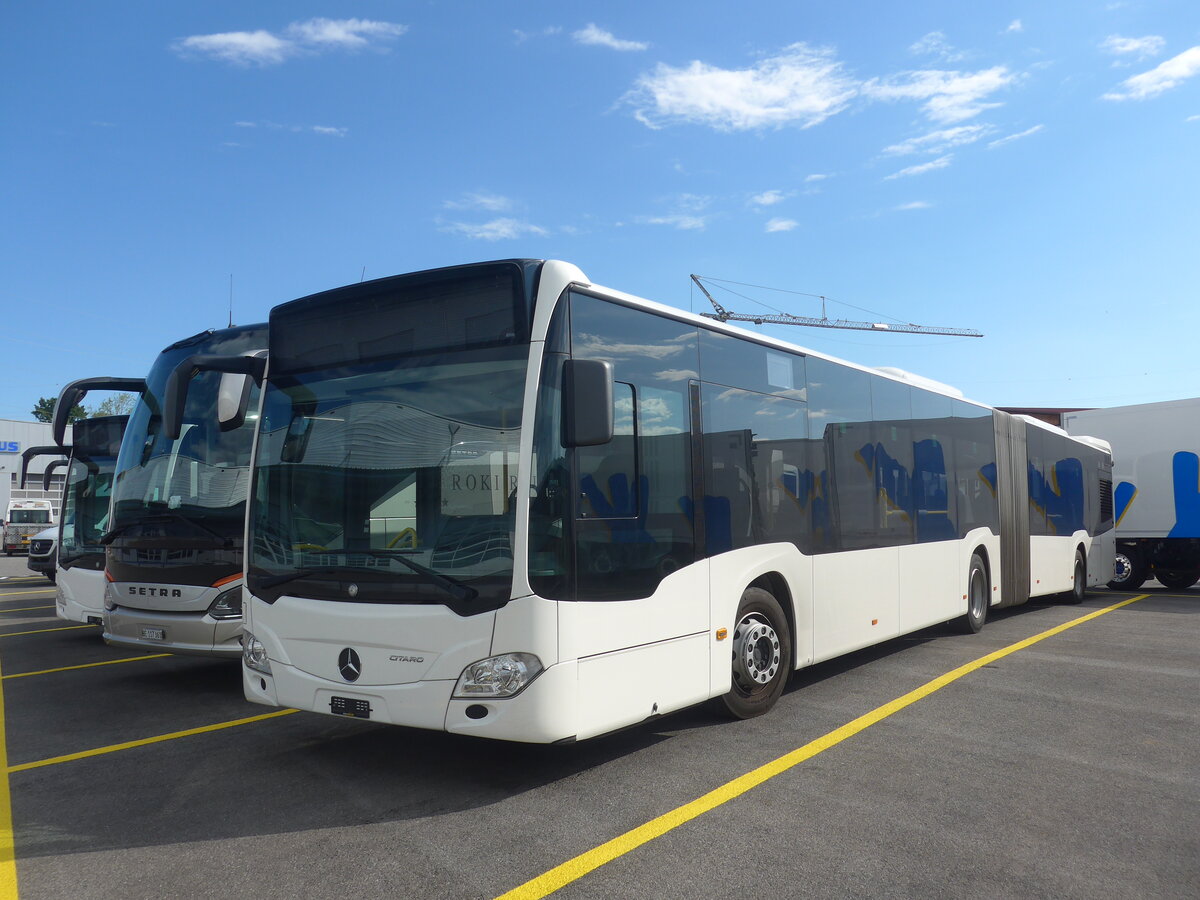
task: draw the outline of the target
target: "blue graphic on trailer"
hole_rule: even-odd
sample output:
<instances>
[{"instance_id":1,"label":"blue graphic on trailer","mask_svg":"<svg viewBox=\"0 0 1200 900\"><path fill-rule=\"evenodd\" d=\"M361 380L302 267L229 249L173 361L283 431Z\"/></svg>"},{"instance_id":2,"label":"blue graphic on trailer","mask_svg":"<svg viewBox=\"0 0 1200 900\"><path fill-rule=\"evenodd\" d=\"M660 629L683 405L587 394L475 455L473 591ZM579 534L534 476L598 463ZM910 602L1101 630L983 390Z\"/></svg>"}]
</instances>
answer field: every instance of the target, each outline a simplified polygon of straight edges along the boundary
<instances>
[{"instance_id":1,"label":"blue graphic on trailer","mask_svg":"<svg viewBox=\"0 0 1200 900\"><path fill-rule=\"evenodd\" d=\"M1172 457L1172 480L1176 521L1167 536L1173 538L1191 538L1200 537L1200 456L1191 451L1178 451ZM1131 482L1121 482L1114 488L1114 521L1118 527L1138 495L1138 488Z\"/></svg>"},{"instance_id":2,"label":"blue graphic on trailer","mask_svg":"<svg viewBox=\"0 0 1200 900\"><path fill-rule=\"evenodd\" d=\"M1167 537L1200 537L1200 458L1193 452L1180 451L1173 455L1173 477L1176 523Z\"/></svg>"},{"instance_id":3,"label":"blue graphic on trailer","mask_svg":"<svg viewBox=\"0 0 1200 900\"><path fill-rule=\"evenodd\" d=\"M1114 491L1114 521L1116 526L1120 526L1122 519L1130 507L1137 493L1137 488L1131 482L1119 482Z\"/></svg>"}]
</instances>

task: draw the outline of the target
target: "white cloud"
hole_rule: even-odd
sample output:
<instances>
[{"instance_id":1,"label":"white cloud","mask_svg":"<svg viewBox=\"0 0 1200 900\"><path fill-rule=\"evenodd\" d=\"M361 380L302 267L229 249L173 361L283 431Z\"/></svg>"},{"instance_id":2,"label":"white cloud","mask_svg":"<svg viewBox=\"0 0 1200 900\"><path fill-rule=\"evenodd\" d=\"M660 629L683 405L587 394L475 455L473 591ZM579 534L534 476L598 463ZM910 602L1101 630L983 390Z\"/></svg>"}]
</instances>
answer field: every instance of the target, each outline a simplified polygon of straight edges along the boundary
<instances>
[{"instance_id":1,"label":"white cloud","mask_svg":"<svg viewBox=\"0 0 1200 900\"><path fill-rule=\"evenodd\" d=\"M443 226L441 230L464 235L469 238L493 242L499 240L516 239L527 235L544 236L548 234L547 230L539 226L511 218L501 217L482 224L464 223L453 223Z\"/></svg>"},{"instance_id":2,"label":"white cloud","mask_svg":"<svg viewBox=\"0 0 1200 900\"><path fill-rule=\"evenodd\" d=\"M894 211L908 211L926 209L931 207L931 204L925 201L915 201L903 204L894 207Z\"/></svg>"},{"instance_id":3,"label":"white cloud","mask_svg":"<svg viewBox=\"0 0 1200 900\"><path fill-rule=\"evenodd\" d=\"M650 45L644 42L618 39L610 32L600 28L593 23L589 23L585 28L573 32L572 37L576 42L584 45L601 46L620 51L645 51Z\"/></svg>"},{"instance_id":4,"label":"white cloud","mask_svg":"<svg viewBox=\"0 0 1200 900\"><path fill-rule=\"evenodd\" d=\"M1044 124L1039 124L1021 132L1009 135L992 141L987 145L989 149L999 147L1007 144L1041 132L1044 128Z\"/></svg>"},{"instance_id":5,"label":"white cloud","mask_svg":"<svg viewBox=\"0 0 1200 900\"><path fill-rule=\"evenodd\" d=\"M857 91L856 82L844 73L832 50L797 43L747 69L723 69L696 60L681 69L660 62L652 73L642 75L624 100L635 108L635 118L652 128L682 122L707 125L721 131L741 131L794 124L809 128L844 110Z\"/></svg>"},{"instance_id":6,"label":"white cloud","mask_svg":"<svg viewBox=\"0 0 1200 900\"><path fill-rule=\"evenodd\" d=\"M827 174L814 173L808 175L804 178L805 183L812 183L828 179L828 178L833 177Z\"/></svg>"},{"instance_id":7,"label":"white cloud","mask_svg":"<svg viewBox=\"0 0 1200 900\"><path fill-rule=\"evenodd\" d=\"M975 142L993 131L992 125L968 125L939 130L892 145L884 148L883 153L890 155L907 155L920 152L943 153L950 148Z\"/></svg>"},{"instance_id":8,"label":"white cloud","mask_svg":"<svg viewBox=\"0 0 1200 900\"><path fill-rule=\"evenodd\" d=\"M1100 46L1102 50L1117 56L1127 56L1136 55L1139 60L1157 56L1165 46L1165 40L1160 36L1151 35L1140 38L1127 38L1116 35L1109 35Z\"/></svg>"},{"instance_id":9,"label":"white cloud","mask_svg":"<svg viewBox=\"0 0 1200 900\"><path fill-rule=\"evenodd\" d=\"M359 19L334 20L314 17L310 20L288 24L281 35L264 30L232 32L191 36L174 41L172 48L179 56L208 58L239 65L275 65L302 53L319 53L334 49L349 50L361 49L374 41L397 37L408 31L407 26L393 23Z\"/></svg>"},{"instance_id":10,"label":"white cloud","mask_svg":"<svg viewBox=\"0 0 1200 900\"><path fill-rule=\"evenodd\" d=\"M917 55L931 55L939 58L947 62L957 62L966 58L966 54L957 50L947 42L945 34L939 30L927 34L908 48L910 52Z\"/></svg>"},{"instance_id":11,"label":"white cloud","mask_svg":"<svg viewBox=\"0 0 1200 900\"><path fill-rule=\"evenodd\" d=\"M983 103L985 97L1014 83L1018 78L1003 66L972 73L961 73L956 71L924 70L905 73L886 79L872 79L864 84L862 88L864 94L875 99L888 101L905 100L923 101L923 109L927 117L935 122L951 124L974 117L986 109L1003 105L997 102Z\"/></svg>"},{"instance_id":12,"label":"white cloud","mask_svg":"<svg viewBox=\"0 0 1200 900\"><path fill-rule=\"evenodd\" d=\"M764 230L767 233L785 232L793 230L798 226L798 222L792 219L780 218L772 218L766 224Z\"/></svg>"},{"instance_id":13,"label":"white cloud","mask_svg":"<svg viewBox=\"0 0 1200 900\"><path fill-rule=\"evenodd\" d=\"M237 127L250 128L257 127L257 123L250 121L237 121L233 124Z\"/></svg>"},{"instance_id":14,"label":"white cloud","mask_svg":"<svg viewBox=\"0 0 1200 900\"><path fill-rule=\"evenodd\" d=\"M777 189L768 190L756 195L752 196L750 202L755 205L762 206L770 206L778 204L788 198L790 194Z\"/></svg>"},{"instance_id":15,"label":"white cloud","mask_svg":"<svg viewBox=\"0 0 1200 900\"><path fill-rule=\"evenodd\" d=\"M1103 99L1115 101L1149 99L1178 86L1188 79L1200 73L1200 45L1193 47L1162 63L1154 69L1127 79L1121 83L1121 90L1103 95Z\"/></svg>"},{"instance_id":16,"label":"white cloud","mask_svg":"<svg viewBox=\"0 0 1200 900\"><path fill-rule=\"evenodd\" d=\"M345 137L348 132L347 128L341 127L318 125L290 125L269 121L258 122L252 121L241 120L234 122L234 127L249 129L261 127L270 131L281 131L293 133L311 133L328 136Z\"/></svg>"},{"instance_id":17,"label":"white cloud","mask_svg":"<svg viewBox=\"0 0 1200 900\"><path fill-rule=\"evenodd\" d=\"M344 137L349 129L342 127L320 126L312 126L311 130L315 133L329 136Z\"/></svg>"},{"instance_id":18,"label":"white cloud","mask_svg":"<svg viewBox=\"0 0 1200 900\"><path fill-rule=\"evenodd\" d=\"M1187 122L1193 122L1200 121L1200 115L1191 115L1184 120Z\"/></svg>"},{"instance_id":19,"label":"white cloud","mask_svg":"<svg viewBox=\"0 0 1200 900\"><path fill-rule=\"evenodd\" d=\"M1019 19L1015 19L1007 26L1004 33L1020 33L1024 31L1024 27L1022 21Z\"/></svg>"},{"instance_id":20,"label":"white cloud","mask_svg":"<svg viewBox=\"0 0 1200 900\"><path fill-rule=\"evenodd\" d=\"M466 193L459 200L445 201L444 207L449 209L466 210L474 209L495 212L507 211L514 205L508 197L487 192Z\"/></svg>"},{"instance_id":21,"label":"white cloud","mask_svg":"<svg viewBox=\"0 0 1200 900\"><path fill-rule=\"evenodd\" d=\"M513 30L518 43L522 43L528 40L538 37L550 37L560 34L563 30L561 26L548 26L537 32L528 32L517 29Z\"/></svg>"},{"instance_id":22,"label":"white cloud","mask_svg":"<svg viewBox=\"0 0 1200 900\"><path fill-rule=\"evenodd\" d=\"M951 163L953 159L953 155L949 154L935 160L925 163L908 167L890 175L886 176L884 180L891 180L904 177L909 177L924 174L928 172L948 167Z\"/></svg>"},{"instance_id":23,"label":"white cloud","mask_svg":"<svg viewBox=\"0 0 1200 900\"><path fill-rule=\"evenodd\" d=\"M307 21L290 24L286 30L288 37L301 44L322 45L331 47L356 48L366 46L371 38L378 37L383 38L400 36L408 30L407 26L394 23L357 19L332 20L324 18L314 18Z\"/></svg>"},{"instance_id":24,"label":"white cloud","mask_svg":"<svg viewBox=\"0 0 1200 900\"><path fill-rule=\"evenodd\" d=\"M191 36L178 41L172 46L180 56L203 56L240 65L258 64L263 66L280 63L294 52L294 44L263 30L252 32L236 32Z\"/></svg>"}]
</instances>

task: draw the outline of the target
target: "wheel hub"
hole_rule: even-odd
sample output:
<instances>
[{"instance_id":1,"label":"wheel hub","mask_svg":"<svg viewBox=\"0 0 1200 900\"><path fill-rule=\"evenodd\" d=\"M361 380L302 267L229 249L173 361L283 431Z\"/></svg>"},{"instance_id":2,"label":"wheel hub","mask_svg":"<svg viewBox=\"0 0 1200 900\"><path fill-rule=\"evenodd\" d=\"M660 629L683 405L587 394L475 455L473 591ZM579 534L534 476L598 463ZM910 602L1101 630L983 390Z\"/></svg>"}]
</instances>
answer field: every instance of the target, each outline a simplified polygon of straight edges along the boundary
<instances>
[{"instance_id":1,"label":"wheel hub","mask_svg":"<svg viewBox=\"0 0 1200 900\"><path fill-rule=\"evenodd\" d=\"M750 685L766 685L778 674L781 662L780 641L777 633L770 623L754 614L744 617L735 629L733 646L734 674L740 682Z\"/></svg>"}]
</instances>

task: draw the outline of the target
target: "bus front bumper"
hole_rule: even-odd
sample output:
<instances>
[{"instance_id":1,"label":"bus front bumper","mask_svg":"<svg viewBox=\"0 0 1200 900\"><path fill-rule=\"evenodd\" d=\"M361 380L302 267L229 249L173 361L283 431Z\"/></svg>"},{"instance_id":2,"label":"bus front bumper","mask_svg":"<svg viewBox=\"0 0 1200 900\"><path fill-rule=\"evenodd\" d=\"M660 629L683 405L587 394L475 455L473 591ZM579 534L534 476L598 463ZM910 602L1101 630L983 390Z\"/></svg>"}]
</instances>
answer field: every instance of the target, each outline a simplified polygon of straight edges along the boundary
<instances>
[{"instance_id":1,"label":"bus front bumper","mask_svg":"<svg viewBox=\"0 0 1200 900\"><path fill-rule=\"evenodd\" d=\"M551 743L573 739L577 732L574 712L577 689L576 663L572 661L548 667L516 696L500 699L453 699L454 681L419 681L406 684L380 685L336 684L271 659L272 674L266 674L242 665L245 698L267 706L288 707L330 715L348 716L370 721L498 739L534 743Z\"/></svg>"},{"instance_id":2,"label":"bus front bumper","mask_svg":"<svg viewBox=\"0 0 1200 900\"><path fill-rule=\"evenodd\" d=\"M205 613L165 613L160 611L140 610L118 606L103 613L104 641L112 646L145 651L155 649L161 652L223 658L240 658L241 650L242 619L217 620Z\"/></svg>"}]
</instances>

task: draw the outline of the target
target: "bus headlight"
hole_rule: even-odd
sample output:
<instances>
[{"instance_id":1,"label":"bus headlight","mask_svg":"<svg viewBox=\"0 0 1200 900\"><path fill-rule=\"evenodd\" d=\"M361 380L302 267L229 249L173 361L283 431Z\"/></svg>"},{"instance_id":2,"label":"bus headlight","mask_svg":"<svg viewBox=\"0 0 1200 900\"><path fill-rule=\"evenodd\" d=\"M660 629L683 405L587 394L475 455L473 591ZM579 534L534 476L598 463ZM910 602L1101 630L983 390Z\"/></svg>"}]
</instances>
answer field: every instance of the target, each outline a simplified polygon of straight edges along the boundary
<instances>
[{"instance_id":1,"label":"bus headlight","mask_svg":"<svg viewBox=\"0 0 1200 900\"><path fill-rule=\"evenodd\" d=\"M262 642L249 633L243 632L243 652L242 656L244 664L251 669L267 675L272 674L266 649Z\"/></svg>"},{"instance_id":2,"label":"bus headlight","mask_svg":"<svg viewBox=\"0 0 1200 900\"><path fill-rule=\"evenodd\" d=\"M220 593L208 610L208 614L214 619L225 620L241 618L243 601L242 594L242 587L239 586Z\"/></svg>"},{"instance_id":3,"label":"bus headlight","mask_svg":"<svg viewBox=\"0 0 1200 900\"><path fill-rule=\"evenodd\" d=\"M453 697L460 699L497 698L511 697L520 692L544 670L538 657L528 653L507 653L476 662L466 667L457 682Z\"/></svg>"}]
</instances>

